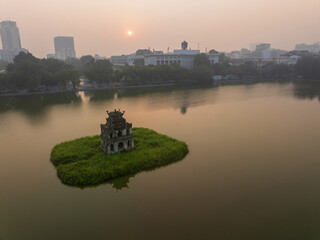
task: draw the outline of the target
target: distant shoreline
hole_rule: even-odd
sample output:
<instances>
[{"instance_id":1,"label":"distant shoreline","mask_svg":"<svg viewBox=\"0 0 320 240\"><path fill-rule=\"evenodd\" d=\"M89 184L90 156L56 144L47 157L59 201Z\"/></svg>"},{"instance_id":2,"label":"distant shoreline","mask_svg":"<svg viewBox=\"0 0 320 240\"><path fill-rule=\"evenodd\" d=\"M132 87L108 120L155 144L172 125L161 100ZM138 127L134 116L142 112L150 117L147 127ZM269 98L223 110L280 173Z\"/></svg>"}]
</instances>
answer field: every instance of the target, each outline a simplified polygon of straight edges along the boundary
<instances>
[{"instance_id":1,"label":"distant shoreline","mask_svg":"<svg viewBox=\"0 0 320 240\"><path fill-rule=\"evenodd\" d=\"M121 86L95 87L80 87L75 89L57 90L42 91L24 92L0 93L0 97L21 96L39 95L50 94L69 93L87 91L94 91L126 89L137 89L162 87L179 86L179 84L175 83L168 83L164 84L151 84L143 85ZM280 82L307 83L319 83L320 81L316 80L295 78L247 78L243 79L219 80L213 80L211 84L206 85L209 86L232 85L254 83Z\"/></svg>"},{"instance_id":2,"label":"distant shoreline","mask_svg":"<svg viewBox=\"0 0 320 240\"><path fill-rule=\"evenodd\" d=\"M111 86L105 87L82 87L74 89L60 90L39 91L27 92L20 92L4 93L0 93L0 97L14 96L18 96L37 95L49 94L68 93L86 91L96 91L107 90L126 89L143 88L158 87L175 86L178 84L174 83L170 83L168 84L159 84L139 85L126 86L112 87Z\"/></svg>"}]
</instances>

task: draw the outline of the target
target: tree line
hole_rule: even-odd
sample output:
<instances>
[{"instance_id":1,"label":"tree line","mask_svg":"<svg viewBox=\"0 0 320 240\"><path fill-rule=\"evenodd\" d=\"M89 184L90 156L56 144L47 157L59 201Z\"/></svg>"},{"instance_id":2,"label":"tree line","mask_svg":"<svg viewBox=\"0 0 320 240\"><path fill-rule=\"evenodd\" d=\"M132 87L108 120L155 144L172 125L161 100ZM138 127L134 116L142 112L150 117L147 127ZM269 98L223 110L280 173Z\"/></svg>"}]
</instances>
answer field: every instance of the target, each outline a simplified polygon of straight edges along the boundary
<instances>
[{"instance_id":1,"label":"tree line","mask_svg":"<svg viewBox=\"0 0 320 240\"><path fill-rule=\"evenodd\" d=\"M35 90L40 86L44 87L48 90L53 87L65 89L78 87L80 83L80 75L85 75L91 84L99 87L117 83L123 86L130 85L165 84L171 83L180 84L211 84L213 75L235 75L241 78L259 77L266 78L274 78L303 76L302 77L320 80L320 57L314 56L305 56L299 59L296 65L274 64L270 63L262 67L258 67L252 62L247 62L244 64L237 66L231 64L226 60L216 64L211 64L205 54L200 54L195 56L193 69L187 69L177 65L140 66L128 67L115 71L112 66L110 60L96 60L90 55L84 56L79 59L67 59L65 62L57 59L38 59L31 54L22 52L16 56L13 63L6 65L6 72L0 74L0 90L20 90L22 89ZM141 50L141 54L145 53Z\"/></svg>"},{"instance_id":2,"label":"tree line","mask_svg":"<svg viewBox=\"0 0 320 240\"><path fill-rule=\"evenodd\" d=\"M21 52L14 58L14 62L7 65L6 68L6 72L0 74L0 90L24 90L22 89L35 90L40 86L44 86L47 90L51 87L57 87L66 88L67 86L71 86L74 88L78 86L80 82L80 73L71 66L61 61L54 59L39 59L28 53Z\"/></svg>"},{"instance_id":3,"label":"tree line","mask_svg":"<svg viewBox=\"0 0 320 240\"><path fill-rule=\"evenodd\" d=\"M100 86L106 83L110 83L114 78L114 72L112 68L112 65L109 60L95 60L91 55L84 56L79 59L68 59L64 61L56 59L39 59L35 57L30 53L21 52L14 58L14 62L9 64L3 64L6 71L0 74L0 91L12 91L27 90L31 91L40 90L45 90L74 89L80 85L80 76L82 75L86 76L91 83Z\"/></svg>"},{"instance_id":4,"label":"tree line","mask_svg":"<svg viewBox=\"0 0 320 240\"><path fill-rule=\"evenodd\" d=\"M194 60L194 67L191 69L186 69L178 65L139 66L133 67L128 67L115 72L114 77L114 81L123 83L125 85L152 84L174 83L179 84L208 84L212 83L212 75L220 75L224 76L229 75L234 75L240 78L292 78L300 76L310 79L320 80L320 57L316 56L305 56L299 59L296 65L276 64L270 63L258 68L255 63L249 61L240 65L233 65L226 60L216 64L211 64L205 54L198 54ZM215 50L214 53L218 53Z\"/></svg>"}]
</instances>

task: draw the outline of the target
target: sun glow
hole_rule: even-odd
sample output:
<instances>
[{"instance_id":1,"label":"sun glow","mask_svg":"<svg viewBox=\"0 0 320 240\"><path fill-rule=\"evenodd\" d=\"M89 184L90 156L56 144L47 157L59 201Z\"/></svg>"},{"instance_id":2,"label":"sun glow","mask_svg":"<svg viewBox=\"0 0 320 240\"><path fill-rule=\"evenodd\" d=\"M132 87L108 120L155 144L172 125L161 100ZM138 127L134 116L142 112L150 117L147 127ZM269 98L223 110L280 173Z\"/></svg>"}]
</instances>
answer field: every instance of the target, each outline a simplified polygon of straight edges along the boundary
<instances>
[{"instance_id":1,"label":"sun glow","mask_svg":"<svg viewBox=\"0 0 320 240\"><path fill-rule=\"evenodd\" d=\"M133 34L132 31L128 31L127 35L128 34L130 36Z\"/></svg>"}]
</instances>

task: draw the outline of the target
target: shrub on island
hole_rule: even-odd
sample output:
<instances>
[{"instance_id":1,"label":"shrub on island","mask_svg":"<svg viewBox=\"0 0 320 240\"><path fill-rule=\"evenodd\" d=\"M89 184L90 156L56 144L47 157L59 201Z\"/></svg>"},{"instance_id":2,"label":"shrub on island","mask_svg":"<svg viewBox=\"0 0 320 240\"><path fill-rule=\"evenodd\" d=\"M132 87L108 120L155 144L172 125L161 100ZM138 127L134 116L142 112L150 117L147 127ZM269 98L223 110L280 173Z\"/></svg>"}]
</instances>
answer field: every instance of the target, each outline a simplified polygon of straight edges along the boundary
<instances>
[{"instance_id":1,"label":"shrub on island","mask_svg":"<svg viewBox=\"0 0 320 240\"><path fill-rule=\"evenodd\" d=\"M103 152L100 146L100 136L86 137L61 143L55 146L51 153L51 161L57 169L57 174L62 183L69 185L82 187L85 186L97 185L124 175L133 174L137 173L141 171L151 169L169 164L183 159L188 154L188 148L186 143L158 133L152 130L144 128L134 128L133 131L135 142L135 150L108 155Z\"/></svg>"}]
</instances>

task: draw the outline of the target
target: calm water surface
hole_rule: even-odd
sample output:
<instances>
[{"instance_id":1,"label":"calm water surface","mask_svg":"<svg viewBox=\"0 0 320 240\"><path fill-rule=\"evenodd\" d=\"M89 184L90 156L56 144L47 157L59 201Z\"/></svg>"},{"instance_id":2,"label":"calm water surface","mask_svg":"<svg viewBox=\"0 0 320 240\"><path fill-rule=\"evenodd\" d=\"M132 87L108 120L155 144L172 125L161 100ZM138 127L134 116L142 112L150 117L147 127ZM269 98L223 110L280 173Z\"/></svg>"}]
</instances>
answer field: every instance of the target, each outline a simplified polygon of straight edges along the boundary
<instances>
[{"instance_id":1,"label":"calm water surface","mask_svg":"<svg viewBox=\"0 0 320 240\"><path fill-rule=\"evenodd\" d=\"M320 92L319 87L275 83L209 88L184 88L108 91L85 93L0 98L0 240L75 239L239 239L320 239ZM184 141L189 145L190 153L185 159L169 166L127 177L93 188L82 189L69 187L61 184L49 159L52 147L62 141L99 133L99 124L105 122L106 112L115 108L126 110L125 118L136 127L146 127Z\"/></svg>"}]
</instances>

